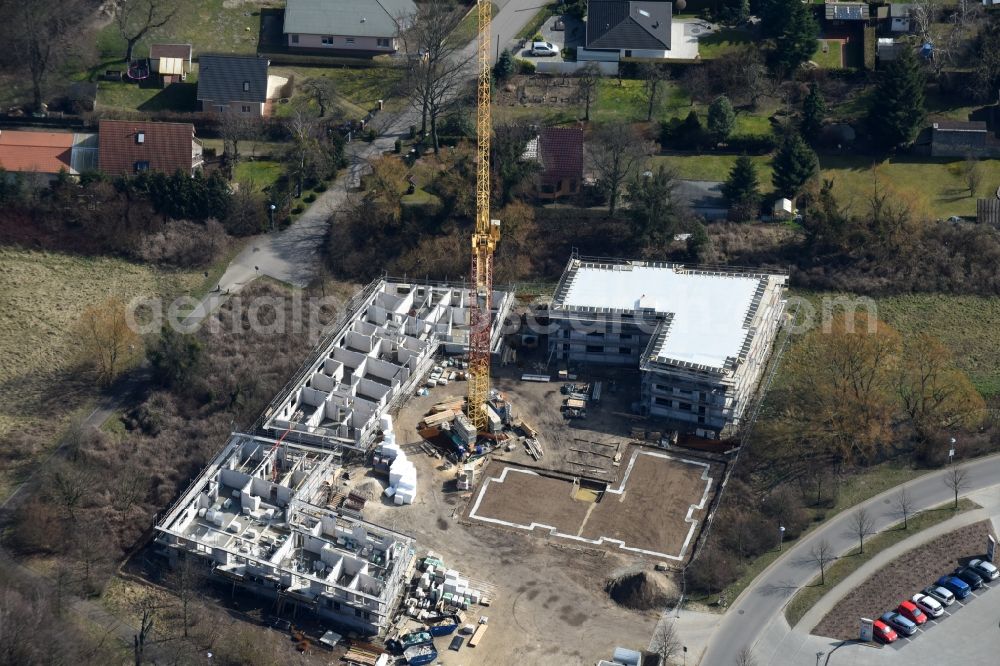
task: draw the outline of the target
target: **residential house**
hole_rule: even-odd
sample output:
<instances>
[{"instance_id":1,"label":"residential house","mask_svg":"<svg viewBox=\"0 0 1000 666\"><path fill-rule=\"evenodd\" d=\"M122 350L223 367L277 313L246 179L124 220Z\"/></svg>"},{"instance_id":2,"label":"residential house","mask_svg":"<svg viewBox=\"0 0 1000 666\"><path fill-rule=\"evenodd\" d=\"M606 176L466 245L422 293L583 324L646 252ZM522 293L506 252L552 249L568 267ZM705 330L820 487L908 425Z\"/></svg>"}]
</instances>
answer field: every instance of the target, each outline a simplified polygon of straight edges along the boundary
<instances>
[{"instance_id":1,"label":"residential house","mask_svg":"<svg viewBox=\"0 0 1000 666\"><path fill-rule=\"evenodd\" d=\"M584 134L582 128L542 128L537 137L529 142L525 152L525 158L537 160L541 168L538 179L537 195L540 199L551 200L578 194L583 180L584 152Z\"/></svg>"},{"instance_id":2,"label":"residential house","mask_svg":"<svg viewBox=\"0 0 1000 666\"><path fill-rule=\"evenodd\" d=\"M1000 157L1000 143L989 130L985 122L975 121L940 121L932 123L930 154L935 157L950 157L963 158L967 157L986 158Z\"/></svg>"},{"instance_id":3,"label":"residential house","mask_svg":"<svg viewBox=\"0 0 1000 666\"><path fill-rule=\"evenodd\" d=\"M61 171L73 176L88 171L94 171L97 167L97 135L92 133L79 133L11 130L3 129L0 133L0 168L10 173L35 174L52 181Z\"/></svg>"},{"instance_id":4,"label":"residential house","mask_svg":"<svg viewBox=\"0 0 1000 666\"><path fill-rule=\"evenodd\" d=\"M218 55L202 55L199 59L199 69L197 99L202 111L223 113L228 112L264 116L268 90L268 60L252 56Z\"/></svg>"},{"instance_id":5,"label":"residential house","mask_svg":"<svg viewBox=\"0 0 1000 666\"><path fill-rule=\"evenodd\" d=\"M890 31L893 33L908 33L911 28L911 18L912 4L892 3L889 8L890 24Z\"/></svg>"},{"instance_id":6,"label":"residential house","mask_svg":"<svg viewBox=\"0 0 1000 666\"><path fill-rule=\"evenodd\" d=\"M399 35L417 11L413 0L287 0L284 16L284 32L289 50L301 52L368 57L395 53L401 46Z\"/></svg>"},{"instance_id":7,"label":"residential house","mask_svg":"<svg viewBox=\"0 0 1000 666\"><path fill-rule=\"evenodd\" d=\"M988 224L1000 229L1000 199L994 197L987 199L977 199L977 222Z\"/></svg>"},{"instance_id":8,"label":"residential house","mask_svg":"<svg viewBox=\"0 0 1000 666\"><path fill-rule=\"evenodd\" d=\"M870 10L867 2L838 2L834 0L827 0L825 3L825 19L829 22L837 23L842 22L848 22L867 21L870 17Z\"/></svg>"},{"instance_id":9,"label":"residential house","mask_svg":"<svg viewBox=\"0 0 1000 666\"><path fill-rule=\"evenodd\" d=\"M113 176L130 176L145 172L157 172L172 174L178 170L189 175L203 165L203 146L195 136L194 126L189 123L179 123L136 121L101 120L99 126L99 169L106 174Z\"/></svg>"},{"instance_id":10,"label":"residential house","mask_svg":"<svg viewBox=\"0 0 1000 666\"><path fill-rule=\"evenodd\" d=\"M159 76L161 85L166 86L186 79L187 75L191 71L192 55L192 44L155 44L150 47L150 58L152 71Z\"/></svg>"},{"instance_id":11,"label":"residential house","mask_svg":"<svg viewBox=\"0 0 1000 666\"><path fill-rule=\"evenodd\" d=\"M667 58L671 49L672 2L641 0L589 0L586 27L585 52L602 51L617 58Z\"/></svg>"}]
</instances>

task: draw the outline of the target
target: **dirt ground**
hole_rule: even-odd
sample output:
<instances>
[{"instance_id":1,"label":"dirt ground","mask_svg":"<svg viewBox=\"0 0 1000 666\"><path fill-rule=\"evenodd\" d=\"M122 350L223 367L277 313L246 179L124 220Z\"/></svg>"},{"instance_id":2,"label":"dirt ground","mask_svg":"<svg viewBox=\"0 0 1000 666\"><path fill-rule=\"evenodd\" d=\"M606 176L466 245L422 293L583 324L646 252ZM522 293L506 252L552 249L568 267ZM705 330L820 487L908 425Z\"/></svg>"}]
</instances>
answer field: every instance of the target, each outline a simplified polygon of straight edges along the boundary
<instances>
[{"instance_id":1,"label":"dirt ground","mask_svg":"<svg viewBox=\"0 0 1000 666\"><path fill-rule=\"evenodd\" d=\"M695 533L686 516L692 504L705 506L711 483L701 477L710 471L705 467L663 457L665 454L639 450L636 446L625 460L635 461L623 486L615 486L601 494L597 503L578 498L576 484L569 481L525 472L514 467L490 465L483 474L490 479L486 488L474 494L479 503L472 518L501 520L519 525L529 526L534 523L554 527L560 535L591 540L614 539L622 542L625 548L649 551L670 559L681 560L686 553L686 546ZM691 518L698 521L704 511L693 511ZM618 544L604 542L600 547L619 548ZM650 520L650 509L656 507L656 520ZM548 532L543 527L535 534Z\"/></svg>"},{"instance_id":2,"label":"dirt ground","mask_svg":"<svg viewBox=\"0 0 1000 666\"><path fill-rule=\"evenodd\" d=\"M413 453L409 456L417 468L417 497L413 505L398 507L383 501L370 501L363 511L365 519L414 536L422 549L437 551L448 567L497 586L497 594L491 606L470 609L469 616L486 615L491 627L477 648L464 647L458 652L448 651L446 639L437 639L441 664L505 666L515 663L541 666L592 663L609 656L616 645L645 649L658 617L658 611L638 612L619 607L604 592L605 581L637 566L651 570L656 560L591 548L582 548L497 526L483 525L462 517L474 493L455 491L454 469L442 470L444 460L421 453L414 444L420 441L415 425L431 405L463 395L466 385L462 382L431 390L430 395L411 399L396 417L394 427L398 441Z\"/></svg>"},{"instance_id":3,"label":"dirt ground","mask_svg":"<svg viewBox=\"0 0 1000 666\"><path fill-rule=\"evenodd\" d=\"M902 600L911 596L972 557L981 556L987 540L986 536L993 533L990 521L980 522L961 528L909 551L882 568L840 601L811 632L816 635L839 639L852 639L857 637L857 617L877 618L886 611L895 608Z\"/></svg>"}]
</instances>

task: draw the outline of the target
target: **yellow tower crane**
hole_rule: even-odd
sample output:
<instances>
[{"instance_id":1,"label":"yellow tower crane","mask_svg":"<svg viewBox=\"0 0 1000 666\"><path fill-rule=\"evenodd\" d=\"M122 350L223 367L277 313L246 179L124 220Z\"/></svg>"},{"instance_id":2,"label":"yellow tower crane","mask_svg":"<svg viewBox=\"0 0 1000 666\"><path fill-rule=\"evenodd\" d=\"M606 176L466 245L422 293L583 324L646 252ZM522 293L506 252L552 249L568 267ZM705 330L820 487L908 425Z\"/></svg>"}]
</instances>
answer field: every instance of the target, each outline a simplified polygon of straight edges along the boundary
<instances>
[{"instance_id":1,"label":"yellow tower crane","mask_svg":"<svg viewBox=\"0 0 1000 666\"><path fill-rule=\"evenodd\" d=\"M471 266L469 358L469 377L467 415L478 431L486 431L488 424L486 406L490 388L490 357L491 303L493 288L493 254L500 235L500 222L490 218L490 145L492 128L491 119L491 74L490 55L492 4L489 0L477 0L478 21L477 64L477 169L476 192L476 222L472 240Z\"/></svg>"}]
</instances>

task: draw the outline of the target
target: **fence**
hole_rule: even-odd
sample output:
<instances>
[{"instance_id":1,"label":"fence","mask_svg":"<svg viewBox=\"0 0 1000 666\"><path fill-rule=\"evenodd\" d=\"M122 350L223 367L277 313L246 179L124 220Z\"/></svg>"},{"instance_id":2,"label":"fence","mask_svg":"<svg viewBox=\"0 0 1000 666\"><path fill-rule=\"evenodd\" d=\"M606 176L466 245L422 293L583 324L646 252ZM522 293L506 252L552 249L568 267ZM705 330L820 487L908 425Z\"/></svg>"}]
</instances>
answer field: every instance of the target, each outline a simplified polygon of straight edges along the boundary
<instances>
[{"instance_id":1,"label":"fence","mask_svg":"<svg viewBox=\"0 0 1000 666\"><path fill-rule=\"evenodd\" d=\"M603 76L616 76L618 73L619 62L591 61L561 62L537 61L536 66L536 72L547 74L573 74L578 72L590 64L596 65Z\"/></svg>"}]
</instances>

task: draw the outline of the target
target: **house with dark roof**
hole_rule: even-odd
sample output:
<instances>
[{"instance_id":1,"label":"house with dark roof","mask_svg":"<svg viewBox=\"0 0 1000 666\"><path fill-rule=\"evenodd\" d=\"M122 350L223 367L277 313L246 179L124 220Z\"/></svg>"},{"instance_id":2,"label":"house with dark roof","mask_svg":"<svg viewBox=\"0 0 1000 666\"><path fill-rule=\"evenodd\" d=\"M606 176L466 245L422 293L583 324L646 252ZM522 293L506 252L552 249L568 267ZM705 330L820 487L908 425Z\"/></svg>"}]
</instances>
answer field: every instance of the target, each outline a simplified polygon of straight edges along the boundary
<instances>
[{"instance_id":1,"label":"house with dark roof","mask_svg":"<svg viewBox=\"0 0 1000 666\"><path fill-rule=\"evenodd\" d=\"M146 172L174 173L178 170L190 175L203 164L203 146L195 136L194 126L189 123L107 120L101 120L99 126L99 147L98 166L100 171L111 176L131 176Z\"/></svg>"},{"instance_id":2,"label":"house with dark roof","mask_svg":"<svg viewBox=\"0 0 1000 666\"><path fill-rule=\"evenodd\" d=\"M671 46L672 3L652 0L589 0L588 5L585 46L586 51L596 51L615 52L618 58L664 58L668 56Z\"/></svg>"},{"instance_id":3,"label":"house with dark roof","mask_svg":"<svg viewBox=\"0 0 1000 666\"><path fill-rule=\"evenodd\" d=\"M584 133L582 128L562 128L548 127L542 129L537 137L528 142L524 155L525 159L537 161L540 167L537 183L537 195L539 199L553 200L578 194L583 180L584 156Z\"/></svg>"},{"instance_id":4,"label":"house with dark roof","mask_svg":"<svg viewBox=\"0 0 1000 666\"><path fill-rule=\"evenodd\" d=\"M166 86L184 80L187 76L191 69L192 55L192 44L155 44L150 47L150 58L152 71L159 76L161 85Z\"/></svg>"},{"instance_id":5,"label":"house with dark roof","mask_svg":"<svg viewBox=\"0 0 1000 666\"><path fill-rule=\"evenodd\" d=\"M284 32L289 50L299 52L368 57L395 53L400 47L399 35L410 23L417 10L413 0L287 0L284 16Z\"/></svg>"},{"instance_id":6,"label":"house with dark roof","mask_svg":"<svg viewBox=\"0 0 1000 666\"><path fill-rule=\"evenodd\" d=\"M868 2L839 2L835 0L827 0L824 4L825 13L824 14L826 21L834 23L849 22L868 21L870 17L870 8Z\"/></svg>"},{"instance_id":7,"label":"house with dark roof","mask_svg":"<svg viewBox=\"0 0 1000 666\"><path fill-rule=\"evenodd\" d=\"M939 121L933 123L931 129L931 136L930 155L936 157L952 157L963 158L967 157L986 158L993 158L1000 157L1000 143L988 128L987 123L979 121Z\"/></svg>"},{"instance_id":8,"label":"house with dark roof","mask_svg":"<svg viewBox=\"0 0 1000 666\"><path fill-rule=\"evenodd\" d=\"M201 111L222 113L229 112L263 116L268 89L268 60L252 56L220 55L201 55L199 59L199 68L197 98Z\"/></svg>"},{"instance_id":9,"label":"house with dark roof","mask_svg":"<svg viewBox=\"0 0 1000 666\"><path fill-rule=\"evenodd\" d=\"M55 132L24 130L14 130L2 129L0 133L0 168L9 173L35 174L52 181L61 171L74 177L86 171L97 170L97 135L90 133Z\"/></svg>"},{"instance_id":10,"label":"house with dark roof","mask_svg":"<svg viewBox=\"0 0 1000 666\"><path fill-rule=\"evenodd\" d=\"M977 199L977 222L988 224L1000 229L1000 199L994 197L986 199Z\"/></svg>"}]
</instances>

